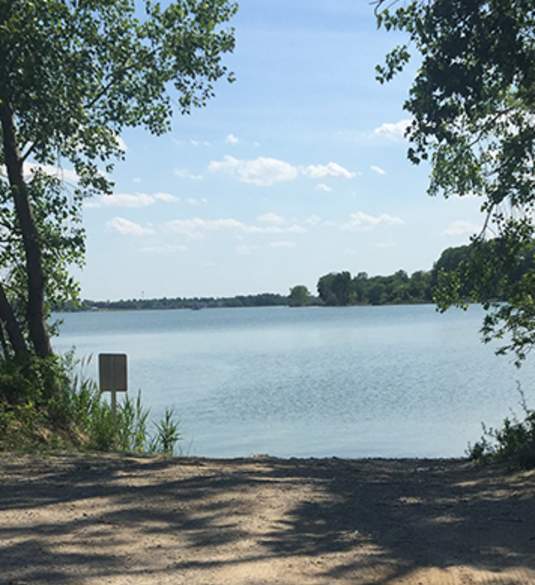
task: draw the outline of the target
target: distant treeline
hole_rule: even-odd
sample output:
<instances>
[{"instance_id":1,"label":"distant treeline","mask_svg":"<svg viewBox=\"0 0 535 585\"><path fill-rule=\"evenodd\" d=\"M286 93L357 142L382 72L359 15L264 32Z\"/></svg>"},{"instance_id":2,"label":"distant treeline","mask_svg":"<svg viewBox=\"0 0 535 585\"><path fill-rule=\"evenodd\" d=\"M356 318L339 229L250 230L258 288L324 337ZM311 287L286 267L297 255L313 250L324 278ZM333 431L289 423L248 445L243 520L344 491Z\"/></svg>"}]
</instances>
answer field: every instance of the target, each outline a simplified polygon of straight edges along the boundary
<instances>
[{"instance_id":1,"label":"distant treeline","mask_svg":"<svg viewBox=\"0 0 535 585\"><path fill-rule=\"evenodd\" d=\"M472 248L468 245L445 249L430 271L416 271L411 276L402 269L389 276L369 276L364 272L359 272L354 276L348 271L327 274L320 277L317 284L317 296L312 295L305 285L297 285L291 288L289 295L267 293L217 298L212 297L184 298L180 297L172 298L135 299L114 301L101 301L83 300L77 305L70 305L56 308L65 311L104 310L178 309L227 308L271 306L301 306L314 305L335 306L358 305L409 304L433 302L433 291L437 284L440 273L455 270L472 252ZM487 253L492 253L492 243L489 243ZM500 290L495 290L495 296L500 296ZM522 272L527 267L523 265ZM529 260L531 266L532 255Z\"/></svg>"},{"instance_id":2,"label":"distant treeline","mask_svg":"<svg viewBox=\"0 0 535 585\"><path fill-rule=\"evenodd\" d=\"M254 295L242 295L231 297L216 298L212 297L186 298L177 297L173 298L134 299L113 301L100 301L84 300L78 305L65 306L60 309L65 311L96 310L141 310L183 309L222 308L255 307L262 306L287 306L289 296L270 293L263 293Z\"/></svg>"}]
</instances>

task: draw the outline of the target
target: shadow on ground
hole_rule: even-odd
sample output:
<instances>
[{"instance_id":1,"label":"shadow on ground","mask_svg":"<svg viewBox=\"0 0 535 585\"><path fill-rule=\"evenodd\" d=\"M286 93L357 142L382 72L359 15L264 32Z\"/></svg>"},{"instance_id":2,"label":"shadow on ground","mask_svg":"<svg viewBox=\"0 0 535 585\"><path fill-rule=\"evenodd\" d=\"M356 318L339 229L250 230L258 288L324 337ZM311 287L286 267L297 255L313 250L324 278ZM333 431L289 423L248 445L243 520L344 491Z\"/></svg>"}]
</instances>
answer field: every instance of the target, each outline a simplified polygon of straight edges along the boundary
<instances>
[{"instance_id":1,"label":"shadow on ground","mask_svg":"<svg viewBox=\"0 0 535 585\"><path fill-rule=\"evenodd\" d=\"M535 475L528 473L509 475L501 467L477 468L463 461L420 461L280 460L272 459L227 461L96 458L56 458L41 460L13 458L0 463L0 583L100 583L104 579L154 583L166 582L217 583L224 574L233 583L318 583L395 584L430 571L445 575L443 583L462 583L471 570L486 575L476 582L508 584L528 583L535 566Z\"/></svg>"}]
</instances>

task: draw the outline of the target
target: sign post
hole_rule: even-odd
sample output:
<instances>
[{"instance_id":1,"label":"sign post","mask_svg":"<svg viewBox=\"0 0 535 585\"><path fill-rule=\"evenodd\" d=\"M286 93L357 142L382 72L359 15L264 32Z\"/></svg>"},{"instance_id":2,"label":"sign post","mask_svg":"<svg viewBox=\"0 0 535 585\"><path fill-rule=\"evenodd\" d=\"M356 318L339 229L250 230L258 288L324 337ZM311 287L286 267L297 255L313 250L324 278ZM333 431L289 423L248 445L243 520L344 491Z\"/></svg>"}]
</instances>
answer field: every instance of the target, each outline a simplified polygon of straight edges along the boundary
<instances>
[{"instance_id":1,"label":"sign post","mask_svg":"<svg viewBox=\"0 0 535 585\"><path fill-rule=\"evenodd\" d=\"M116 416L117 404L117 392L127 392L127 354L99 354L98 358L99 366L99 387L101 392L107 391L111 392L111 405L113 416Z\"/></svg>"}]
</instances>

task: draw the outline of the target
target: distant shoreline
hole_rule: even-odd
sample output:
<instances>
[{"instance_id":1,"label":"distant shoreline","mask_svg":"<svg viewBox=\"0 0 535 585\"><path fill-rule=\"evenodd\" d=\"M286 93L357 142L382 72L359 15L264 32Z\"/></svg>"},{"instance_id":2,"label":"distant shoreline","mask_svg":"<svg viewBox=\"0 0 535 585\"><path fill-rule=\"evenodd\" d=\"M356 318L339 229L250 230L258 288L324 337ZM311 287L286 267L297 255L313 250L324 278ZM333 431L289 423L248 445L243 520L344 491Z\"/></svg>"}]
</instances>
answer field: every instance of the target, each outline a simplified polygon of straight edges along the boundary
<instances>
[{"instance_id":1,"label":"distant shoreline","mask_svg":"<svg viewBox=\"0 0 535 585\"><path fill-rule=\"evenodd\" d=\"M294 309L303 308L334 308L367 307L398 306L420 306L429 305L436 306L432 301L423 301L421 302L409 302L370 304L327 305L319 302L298 306L288 304L256 305L231 305L205 306L194 308L185 306L183 307L145 307L141 306L119 307L112 306L106 307L98 307L72 308L68 309L64 308L58 308L53 311L56 313L94 313L146 311L158 311L187 310L198 311L196 310L234 309L273 308L290 308Z\"/></svg>"}]
</instances>

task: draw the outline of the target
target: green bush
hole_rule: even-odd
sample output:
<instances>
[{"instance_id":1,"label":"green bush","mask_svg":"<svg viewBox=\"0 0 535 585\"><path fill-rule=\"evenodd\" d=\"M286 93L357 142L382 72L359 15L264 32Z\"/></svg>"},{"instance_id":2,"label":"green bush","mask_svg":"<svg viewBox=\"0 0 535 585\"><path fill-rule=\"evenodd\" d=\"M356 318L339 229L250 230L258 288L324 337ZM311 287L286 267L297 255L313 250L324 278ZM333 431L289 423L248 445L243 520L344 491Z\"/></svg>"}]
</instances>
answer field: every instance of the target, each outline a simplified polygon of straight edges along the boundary
<instances>
[{"instance_id":1,"label":"green bush","mask_svg":"<svg viewBox=\"0 0 535 585\"><path fill-rule=\"evenodd\" d=\"M527 468L535 468L535 411L530 409L527 405L524 394L519 386L523 416L521 420L513 414L513 418L505 418L500 429L496 429L483 425L483 436L473 445L469 445L467 452L469 459L480 462L488 462L492 461L505 462L516 467Z\"/></svg>"},{"instance_id":2,"label":"green bush","mask_svg":"<svg viewBox=\"0 0 535 585\"><path fill-rule=\"evenodd\" d=\"M163 419L155 424L155 433L151 436L148 431L149 410L143 406L140 392L134 401L127 394L114 413L109 402L102 397L94 380L87 375L86 371L92 359L77 360L71 351L63 357L50 360L33 360L24 366L5 360L0 360L0 444L8 448L20 446L30 447L34 444L43 443L49 446L70 446L105 451L173 454L180 437L177 420L172 409L166 409ZM54 383L54 393L50 392L48 383Z\"/></svg>"}]
</instances>

